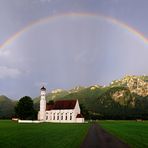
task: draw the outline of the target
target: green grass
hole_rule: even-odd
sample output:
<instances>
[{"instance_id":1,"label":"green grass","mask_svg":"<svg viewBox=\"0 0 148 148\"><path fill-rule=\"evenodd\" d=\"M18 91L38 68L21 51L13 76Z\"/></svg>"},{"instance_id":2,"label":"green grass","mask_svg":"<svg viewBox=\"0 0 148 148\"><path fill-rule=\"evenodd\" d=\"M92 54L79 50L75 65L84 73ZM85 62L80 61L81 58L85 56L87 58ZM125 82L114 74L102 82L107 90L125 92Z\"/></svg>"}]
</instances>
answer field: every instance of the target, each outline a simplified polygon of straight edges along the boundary
<instances>
[{"instance_id":1,"label":"green grass","mask_svg":"<svg viewBox=\"0 0 148 148\"><path fill-rule=\"evenodd\" d=\"M99 124L109 132L123 140L124 142L128 143L131 147L136 148L144 148L148 147L148 121L141 122L131 121L100 121Z\"/></svg>"},{"instance_id":2,"label":"green grass","mask_svg":"<svg viewBox=\"0 0 148 148\"><path fill-rule=\"evenodd\" d=\"M0 120L0 148L6 147L23 148L33 148L35 147L40 148L44 148L48 147L53 148L75 148L79 147L83 140L87 132L90 125L91 124L60 124L50 123L30 124L20 124L10 121L8 121Z\"/></svg>"}]
</instances>

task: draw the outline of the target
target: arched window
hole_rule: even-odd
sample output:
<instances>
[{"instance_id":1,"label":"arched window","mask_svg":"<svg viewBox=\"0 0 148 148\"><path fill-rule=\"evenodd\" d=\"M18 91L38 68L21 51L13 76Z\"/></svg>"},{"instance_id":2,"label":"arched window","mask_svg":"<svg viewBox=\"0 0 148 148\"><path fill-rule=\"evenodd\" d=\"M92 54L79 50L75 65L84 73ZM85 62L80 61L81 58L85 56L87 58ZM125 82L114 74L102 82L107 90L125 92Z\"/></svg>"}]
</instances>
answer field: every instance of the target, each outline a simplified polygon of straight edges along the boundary
<instances>
[{"instance_id":1,"label":"arched window","mask_svg":"<svg viewBox=\"0 0 148 148\"><path fill-rule=\"evenodd\" d=\"M46 112L46 120L48 120L48 112Z\"/></svg>"},{"instance_id":2,"label":"arched window","mask_svg":"<svg viewBox=\"0 0 148 148\"><path fill-rule=\"evenodd\" d=\"M63 113L61 113L61 120L63 120Z\"/></svg>"},{"instance_id":3,"label":"arched window","mask_svg":"<svg viewBox=\"0 0 148 148\"><path fill-rule=\"evenodd\" d=\"M66 113L65 116L65 120L67 120L67 114L69 113Z\"/></svg>"},{"instance_id":4,"label":"arched window","mask_svg":"<svg viewBox=\"0 0 148 148\"><path fill-rule=\"evenodd\" d=\"M59 120L59 113L57 113L57 120Z\"/></svg>"},{"instance_id":5,"label":"arched window","mask_svg":"<svg viewBox=\"0 0 148 148\"><path fill-rule=\"evenodd\" d=\"M53 120L55 120L55 113L53 113Z\"/></svg>"},{"instance_id":6,"label":"arched window","mask_svg":"<svg viewBox=\"0 0 148 148\"><path fill-rule=\"evenodd\" d=\"M50 120L52 120L52 113L50 113Z\"/></svg>"},{"instance_id":7,"label":"arched window","mask_svg":"<svg viewBox=\"0 0 148 148\"><path fill-rule=\"evenodd\" d=\"M70 113L70 120L72 120L72 113Z\"/></svg>"}]
</instances>

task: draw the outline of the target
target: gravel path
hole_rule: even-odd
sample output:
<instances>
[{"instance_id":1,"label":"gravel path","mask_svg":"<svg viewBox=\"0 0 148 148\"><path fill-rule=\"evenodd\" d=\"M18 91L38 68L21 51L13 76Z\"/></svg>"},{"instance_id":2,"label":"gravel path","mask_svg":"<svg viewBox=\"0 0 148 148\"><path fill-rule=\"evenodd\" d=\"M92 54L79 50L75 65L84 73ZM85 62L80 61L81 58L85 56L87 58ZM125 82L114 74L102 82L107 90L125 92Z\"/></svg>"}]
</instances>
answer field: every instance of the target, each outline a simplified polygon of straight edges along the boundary
<instances>
[{"instance_id":1,"label":"gravel path","mask_svg":"<svg viewBox=\"0 0 148 148\"><path fill-rule=\"evenodd\" d=\"M129 146L118 139L112 135L108 133L103 129L98 125L100 124L95 123L97 124L92 124L92 125L89 130L80 148L129 148Z\"/></svg>"}]
</instances>

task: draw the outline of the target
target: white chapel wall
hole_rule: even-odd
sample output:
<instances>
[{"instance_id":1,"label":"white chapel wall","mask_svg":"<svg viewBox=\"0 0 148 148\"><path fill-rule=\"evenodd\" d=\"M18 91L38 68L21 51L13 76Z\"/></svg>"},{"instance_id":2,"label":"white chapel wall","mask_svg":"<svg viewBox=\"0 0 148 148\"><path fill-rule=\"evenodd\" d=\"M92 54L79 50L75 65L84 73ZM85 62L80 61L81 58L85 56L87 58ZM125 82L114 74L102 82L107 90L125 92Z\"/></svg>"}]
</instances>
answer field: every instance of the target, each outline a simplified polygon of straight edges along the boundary
<instances>
[{"instance_id":1,"label":"white chapel wall","mask_svg":"<svg viewBox=\"0 0 148 148\"><path fill-rule=\"evenodd\" d=\"M49 122L76 122L76 117L74 113L74 110L72 109L69 109L65 110L56 110L46 111L46 121Z\"/></svg>"}]
</instances>

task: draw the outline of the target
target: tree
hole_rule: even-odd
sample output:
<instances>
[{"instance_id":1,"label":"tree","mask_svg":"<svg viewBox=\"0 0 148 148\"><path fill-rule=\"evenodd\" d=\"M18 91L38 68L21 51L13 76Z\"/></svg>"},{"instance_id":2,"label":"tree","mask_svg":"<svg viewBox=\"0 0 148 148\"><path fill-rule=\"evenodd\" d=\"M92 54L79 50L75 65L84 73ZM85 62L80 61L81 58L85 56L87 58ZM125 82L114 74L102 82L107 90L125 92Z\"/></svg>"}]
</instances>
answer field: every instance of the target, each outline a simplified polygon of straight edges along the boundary
<instances>
[{"instance_id":1,"label":"tree","mask_svg":"<svg viewBox=\"0 0 148 148\"><path fill-rule=\"evenodd\" d=\"M89 113L85 106L82 104L80 104L80 106L81 112L85 119L89 119L90 117Z\"/></svg>"},{"instance_id":2,"label":"tree","mask_svg":"<svg viewBox=\"0 0 148 148\"><path fill-rule=\"evenodd\" d=\"M54 101L53 100L49 100L48 104L50 105L54 105Z\"/></svg>"},{"instance_id":3,"label":"tree","mask_svg":"<svg viewBox=\"0 0 148 148\"><path fill-rule=\"evenodd\" d=\"M21 119L35 119L36 117L36 111L34 109L33 105L33 101L29 96L25 96L21 98L17 104L15 108L15 112L17 117Z\"/></svg>"}]
</instances>

